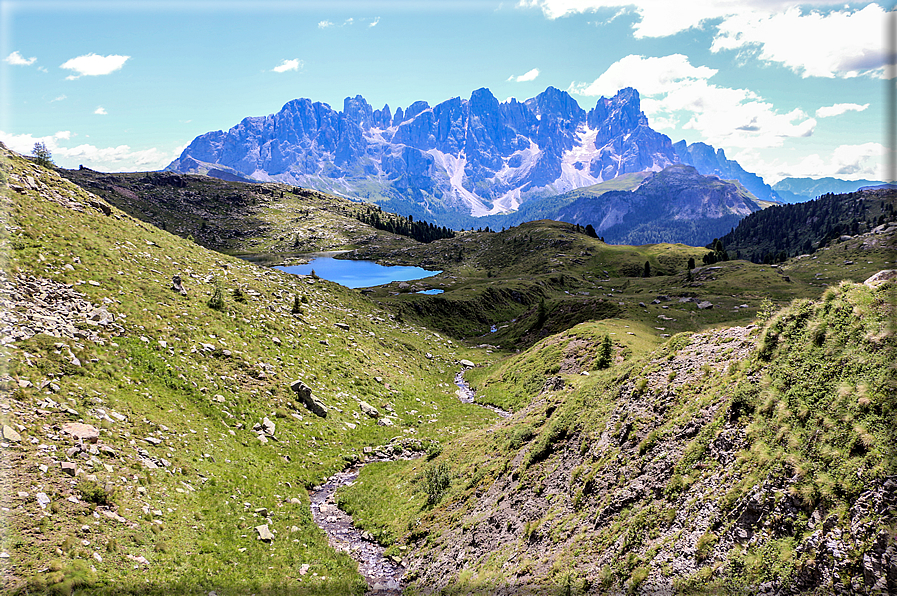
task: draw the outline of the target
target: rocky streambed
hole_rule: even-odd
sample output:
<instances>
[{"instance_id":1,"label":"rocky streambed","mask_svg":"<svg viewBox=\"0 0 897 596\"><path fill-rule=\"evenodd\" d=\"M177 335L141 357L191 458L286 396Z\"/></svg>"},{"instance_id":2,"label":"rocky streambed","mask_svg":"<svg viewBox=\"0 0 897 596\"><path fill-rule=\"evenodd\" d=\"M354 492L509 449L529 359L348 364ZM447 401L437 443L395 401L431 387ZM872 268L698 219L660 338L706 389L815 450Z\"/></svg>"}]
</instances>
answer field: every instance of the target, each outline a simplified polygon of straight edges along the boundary
<instances>
[{"instance_id":1,"label":"rocky streambed","mask_svg":"<svg viewBox=\"0 0 897 596\"><path fill-rule=\"evenodd\" d=\"M402 579L406 570L401 563L384 555L385 547L381 546L366 533L354 526L352 517L337 506L335 494L339 488L349 486L356 481L362 468L368 463L415 459L424 455L423 451L410 445L392 445L387 447L375 449L365 460L329 477L325 483L310 490L311 511L314 521L328 536L330 545L335 549L347 553L359 563L359 571L370 587L368 594L377 596L400 595L403 588ZM458 387L457 395L462 403L471 403L490 410L505 418L512 414L499 408L474 402L475 393L464 379L462 370L455 376L455 383Z\"/></svg>"},{"instance_id":2,"label":"rocky streambed","mask_svg":"<svg viewBox=\"0 0 897 596\"><path fill-rule=\"evenodd\" d=\"M511 413L494 406L475 402L475 391L469 385L464 378L464 371L462 370L456 374L454 382L458 389L457 394L460 400L464 403L468 403L476 405L492 411L504 418L510 417Z\"/></svg>"},{"instance_id":3,"label":"rocky streambed","mask_svg":"<svg viewBox=\"0 0 897 596\"><path fill-rule=\"evenodd\" d=\"M314 488L310 494L312 516L316 524L324 530L328 536L330 545L336 550L346 552L359 563L359 571L370 587L368 594L375 594L379 596L398 595L402 593L401 579L406 571L402 565L384 555L385 547L381 546L353 525L352 517L337 507L335 499L335 490L354 483L364 465L373 461L394 461L400 459L412 459L414 455L370 459L332 476L322 485Z\"/></svg>"}]
</instances>

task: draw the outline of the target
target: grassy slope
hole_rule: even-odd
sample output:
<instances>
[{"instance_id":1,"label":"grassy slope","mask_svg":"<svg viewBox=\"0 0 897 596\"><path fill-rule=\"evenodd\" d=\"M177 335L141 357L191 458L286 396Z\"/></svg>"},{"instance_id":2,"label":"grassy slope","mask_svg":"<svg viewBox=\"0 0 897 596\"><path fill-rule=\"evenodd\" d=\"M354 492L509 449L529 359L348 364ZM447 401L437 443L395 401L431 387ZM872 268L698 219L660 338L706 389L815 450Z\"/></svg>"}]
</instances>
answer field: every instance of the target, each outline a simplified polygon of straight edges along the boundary
<instances>
[{"instance_id":1,"label":"grassy slope","mask_svg":"<svg viewBox=\"0 0 897 596\"><path fill-rule=\"evenodd\" d=\"M397 436L440 442L493 420L493 413L457 402L451 382L459 358L475 356L439 334L397 322L360 294L324 281L292 276L217 254L109 208L70 183L6 150L2 155L5 272L11 288L24 293L23 280L34 278L69 285L96 306L105 305L124 329L118 337L99 328L101 342L39 335L3 347L2 422L18 430L23 440L3 448L3 550L12 557L1 561L5 586L63 591L83 581L112 593L239 592L303 593L314 588L323 593L361 593L364 585L351 558L333 551L310 517L305 486L315 484L359 454L364 446L382 444ZM61 424L78 419L102 428L100 441L114 453L66 456L75 441L59 432ZM297 404L288 386L302 377L331 411L324 420ZM361 414L357 399L396 410L395 426L385 427ZM256 508L267 507L277 537L271 546L256 540L255 526L266 523ZM276 438L263 445L250 429L266 416L277 423ZM98 330L51 298L36 295L84 330ZM147 469L137 449L170 462L167 468ZM105 509L84 500L89 496L101 502L106 495L120 522L100 513ZM59 465L70 458L84 471L73 479L63 474ZM217 283L223 290L224 306L220 311L207 306ZM169 289L173 274L181 275L189 294L183 297ZM53 505L43 510L34 499L40 491L50 496ZM306 298L299 317L290 312L296 295ZM103 420L101 410L126 417ZM300 576L299 565L310 564L308 575ZM348 332L334 326L337 322L350 325ZM24 304L12 314L25 317ZM239 287L245 301L233 297Z\"/></svg>"},{"instance_id":2,"label":"grassy slope","mask_svg":"<svg viewBox=\"0 0 897 596\"><path fill-rule=\"evenodd\" d=\"M231 182L200 175L185 175L168 172L109 174L84 170L59 170L62 175L134 216L185 238L192 237L203 246L232 254L253 255L273 255L278 261L292 253L350 249L372 243L380 246L399 247L417 244L412 240L375 229L354 218L364 208L363 204L324 193L283 184Z\"/></svg>"},{"instance_id":3,"label":"grassy slope","mask_svg":"<svg viewBox=\"0 0 897 596\"><path fill-rule=\"evenodd\" d=\"M657 339L683 331L695 331L712 325L749 323L767 299L781 305L796 297L817 297L823 285L843 280L862 281L874 272L889 267L892 257L888 246L871 246L864 249L839 245L818 253L817 258L773 267L735 260L693 270L690 281L685 270L689 257L700 263L707 249L677 244L655 244L639 246L609 245L587 236L574 226L562 222L542 221L525 224L499 232L466 233L454 238L398 250L380 249L374 246L356 250L355 254L388 263L411 264L443 270L443 274L400 288L398 283L375 289L370 295L408 318L461 337L470 337L512 350L530 346L541 339L588 320L618 318L653 328ZM547 317L543 325L537 326L538 304L544 299ZM426 288L443 289L445 293L433 296L413 293ZM700 300L714 303L713 309L697 309ZM650 265L651 277L642 277L645 261ZM694 298L694 302L680 302L679 298ZM499 331L488 333L493 324Z\"/></svg>"},{"instance_id":4,"label":"grassy slope","mask_svg":"<svg viewBox=\"0 0 897 596\"><path fill-rule=\"evenodd\" d=\"M490 393L530 396L530 403L514 418L450 444L429 466L448 465L454 481L435 509L429 509L418 495L415 510L400 509L376 523L389 523L414 548L411 567L419 588L450 585L460 593L510 585L519 590L592 590L649 594L671 589L686 593L753 593L763 581L829 595L839 583L861 590L872 588L863 575L864 554L876 557L894 537L884 502L891 497L882 483L896 472L897 438L894 431L894 285L873 289L848 283L827 289L821 300L796 300L761 327L678 335L649 356L638 356L587 377L561 374L568 386L558 392L541 387L545 378L558 373L564 349L577 341L592 345L601 331L588 322L478 374ZM347 505L361 508L372 500L364 485L379 485L380 471L371 469L340 497ZM393 470L385 501L404 502L410 485L422 472Z\"/></svg>"}]
</instances>

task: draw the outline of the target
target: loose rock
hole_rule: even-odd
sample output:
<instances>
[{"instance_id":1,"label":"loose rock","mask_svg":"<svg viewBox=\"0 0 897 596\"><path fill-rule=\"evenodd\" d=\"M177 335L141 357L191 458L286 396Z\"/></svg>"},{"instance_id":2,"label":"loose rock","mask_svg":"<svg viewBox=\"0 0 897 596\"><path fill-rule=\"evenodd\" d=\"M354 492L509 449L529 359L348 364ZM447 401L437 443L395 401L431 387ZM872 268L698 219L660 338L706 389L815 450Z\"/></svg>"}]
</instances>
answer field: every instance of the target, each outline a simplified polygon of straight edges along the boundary
<instances>
[{"instance_id":1,"label":"loose rock","mask_svg":"<svg viewBox=\"0 0 897 596\"><path fill-rule=\"evenodd\" d=\"M2 428L2 436L4 440L12 442L21 442L22 438L16 430L9 426L4 424Z\"/></svg>"},{"instance_id":2,"label":"loose rock","mask_svg":"<svg viewBox=\"0 0 897 596\"><path fill-rule=\"evenodd\" d=\"M266 524L264 525L258 526L255 528L258 533L258 539L267 542L271 542L274 540L274 536L271 532L268 525Z\"/></svg>"},{"instance_id":3,"label":"loose rock","mask_svg":"<svg viewBox=\"0 0 897 596\"><path fill-rule=\"evenodd\" d=\"M94 426L82 423L74 422L63 424L62 429L62 432L70 435L79 440L95 443L99 440L99 430Z\"/></svg>"}]
</instances>

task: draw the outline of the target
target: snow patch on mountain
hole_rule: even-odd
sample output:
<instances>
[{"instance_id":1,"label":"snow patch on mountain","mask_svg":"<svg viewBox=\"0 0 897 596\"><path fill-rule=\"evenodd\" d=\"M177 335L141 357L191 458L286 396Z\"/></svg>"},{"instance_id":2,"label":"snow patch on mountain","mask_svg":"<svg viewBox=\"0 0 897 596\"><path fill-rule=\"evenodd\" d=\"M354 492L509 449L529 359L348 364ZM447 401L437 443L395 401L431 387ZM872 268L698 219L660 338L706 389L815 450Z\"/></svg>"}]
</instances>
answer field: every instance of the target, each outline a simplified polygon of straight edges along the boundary
<instances>
[{"instance_id":1,"label":"snow patch on mountain","mask_svg":"<svg viewBox=\"0 0 897 596\"><path fill-rule=\"evenodd\" d=\"M503 195L493 203L493 207L488 213L488 215L494 215L516 211L519 207L521 203L521 193L519 188L514 188Z\"/></svg>"},{"instance_id":2,"label":"snow patch on mountain","mask_svg":"<svg viewBox=\"0 0 897 596\"><path fill-rule=\"evenodd\" d=\"M501 170L496 172L493 180L504 185L511 185L515 184L519 181L525 179L537 162L541 154L541 150L537 144L529 139L529 147L525 149L516 151L510 156L504 160L504 164Z\"/></svg>"},{"instance_id":3,"label":"snow patch on mountain","mask_svg":"<svg viewBox=\"0 0 897 596\"><path fill-rule=\"evenodd\" d=\"M490 209L477 195L463 187L463 181L465 169L467 162L466 154L462 152L457 156L445 153L437 149L431 149L425 152L433 157L436 164L447 173L454 198L469 208L472 216L477 217L489 214Z\"/></svg>"},{"instance_id":4,"label":"snow patch on mountain","mask_svg":"<svg viewBox=\"0 0 897 596\"><path fill-rule=\"evenodd\" d=\"M561 176L553 183L557 193L564 193L574 189L597 184L603 181L601 177L594 177L590 172L592 160L598 157L599 153L595 143L599 130L591 129L587 126L581 126L577 131L578 144L563 154L561 164Z\"/></svg>"}]
</instances>

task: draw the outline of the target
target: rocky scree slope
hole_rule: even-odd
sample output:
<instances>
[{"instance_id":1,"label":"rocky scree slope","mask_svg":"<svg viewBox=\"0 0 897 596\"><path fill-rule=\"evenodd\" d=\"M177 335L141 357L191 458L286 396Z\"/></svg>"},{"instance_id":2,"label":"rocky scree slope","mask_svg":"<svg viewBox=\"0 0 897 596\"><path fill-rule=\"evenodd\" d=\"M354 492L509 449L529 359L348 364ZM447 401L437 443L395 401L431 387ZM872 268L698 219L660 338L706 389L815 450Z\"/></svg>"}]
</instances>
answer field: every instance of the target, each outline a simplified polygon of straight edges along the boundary
<instances>
[{"instance_id":1,"label":"rocky scree slope","mask_svg":"<svg viewBox=\"0 0 897 596\"><path fill-rule=\"evenodd\" d=\"M438 334L397 321L358 293L313 277L293 276L218 254L128 216L109 203L4 148L0 160L2 215L0 251L5 257L0 280L0 434L0 498L2 522L0 569L8 593L178 594L189 593L361 594L367 589L352 558L333 550L311 517L306 489L363 456L366 447L393 453L430 447L496 419L490 411L457 402L452 381L462 359L477 356Z\"/></svg>"},{"instance_id":2,"label":"rocky scree slope","mask_svg":"<svg viewBox=\"0 0 897 596\"><path fill-rule=\"evenodd\" d=\"M897 591L897 550L894 530L897 493L894 368L894 282L874 283L874 287L848 283L827 289L820 300L798 300L759 324L675 336L647 359L582 376L565 376L544 385L526 409L489 430L468 435L464 445L450 444L431 465L448 465L454 482L439 506L410 525L405 541L414 546L408 574L419 591L518 593L670 594L674 593L885 594ZM515 358L532 358L542 344Z\"/></svg>"}]
</instances>

